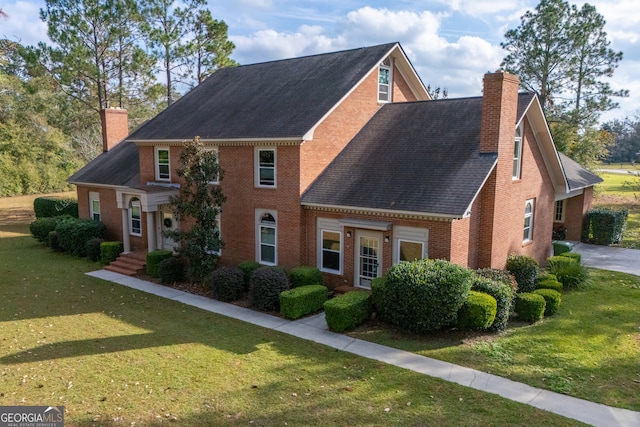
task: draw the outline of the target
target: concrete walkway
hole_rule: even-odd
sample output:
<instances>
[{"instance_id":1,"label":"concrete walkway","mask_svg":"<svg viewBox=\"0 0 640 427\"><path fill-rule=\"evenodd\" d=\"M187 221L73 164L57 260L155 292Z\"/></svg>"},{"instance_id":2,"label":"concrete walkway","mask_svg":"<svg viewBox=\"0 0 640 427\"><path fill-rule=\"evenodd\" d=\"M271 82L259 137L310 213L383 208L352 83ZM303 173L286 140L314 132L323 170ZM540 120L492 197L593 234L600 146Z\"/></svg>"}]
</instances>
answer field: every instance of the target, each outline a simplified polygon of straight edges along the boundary
<instances>
[{"instance_id":1,"label":"concrete walkway","mask_svg":"<svg viewBox=\"0 0 640 427\"><path fill-rule=\"evenodd\" d=\"M572 251L581 254L581 263L586 266L596 268L627 273L640 276L640 250L636 249L630 249L597 245L587 244L579 242L571 242L574 246Z\"/></svg>"},{"instance_id":2,"label":"concrete walkway","mask_svg":"<svg viewBox=\"0 0 640 427\"><path fill-rule=\"evenodd\" d=\"M100 269L87 275L170 299L205 310L274 330L360 356L385 363L489 393L599 427L640 427L640 412L610 407L603 405L536 388L483 372L357 339L328 331L323 313L296 321L292 321L196 295Z\"/></svg>"}]
</instances>

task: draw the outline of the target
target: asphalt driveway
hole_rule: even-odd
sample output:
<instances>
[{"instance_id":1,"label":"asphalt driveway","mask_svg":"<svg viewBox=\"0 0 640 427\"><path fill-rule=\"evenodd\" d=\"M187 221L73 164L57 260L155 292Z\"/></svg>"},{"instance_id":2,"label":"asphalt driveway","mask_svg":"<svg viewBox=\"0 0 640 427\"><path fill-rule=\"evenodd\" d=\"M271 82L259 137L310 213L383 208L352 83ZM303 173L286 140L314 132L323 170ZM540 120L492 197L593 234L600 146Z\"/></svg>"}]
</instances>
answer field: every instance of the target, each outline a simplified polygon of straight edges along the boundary
<instances>
[{"instance_id":1,"label":"asphalt driveway","mask_svg":"<svg viewBox=\"0 0 640 427\"><path fill-rule=\"evenodd\" d=\"M579 253L582 258L582 264L591 267L627 273L640 276L640 250L588 244L577 242L571 242L575 244L573 251Z\"/></svg>"}]
</instances>

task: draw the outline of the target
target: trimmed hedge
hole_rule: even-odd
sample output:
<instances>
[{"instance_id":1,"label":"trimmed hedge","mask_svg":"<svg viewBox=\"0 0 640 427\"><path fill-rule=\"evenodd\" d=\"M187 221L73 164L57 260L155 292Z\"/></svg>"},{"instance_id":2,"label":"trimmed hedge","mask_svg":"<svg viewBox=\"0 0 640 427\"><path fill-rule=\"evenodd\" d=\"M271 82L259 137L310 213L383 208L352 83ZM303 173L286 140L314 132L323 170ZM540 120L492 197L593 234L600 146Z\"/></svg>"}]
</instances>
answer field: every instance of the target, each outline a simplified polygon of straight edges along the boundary
<instances>
[{"instance_id":1,"label":"trimmed hedge","mask_svg":"<svg viewBox=\"0 0 640 427\"><path fill-rule=\"evenodd\" d=\"M456 324L458 311L466 300L476 275L469 269L444 260L425 259L408 262L403 262L392 266L387 272L383 303L383 312L386 320L403 329L415 332L425 332L437 330L446 325Z\"/></svg>"},{"instance_id":2,"label":"trimmed hedge","mask_svg":"<svg viewBox=\"0 0 640 427\"><path fill-rule=\"evenodd\" d=\"M563 290L563 284L560 282L556 280L549 279L547 280L540 281L535 285L537 286L536 290L541 289L550 289L554 290L558 292L562 292Z\"/></svg>"},{"instance_id":3,"label":"trimmed hedge","mask_svg":"<svg viewBox=\"0 0 640 427\"><path fill-rule=\"evenodd\" d=\"M589 281L590 277L589 270L585 267L578 263L577 259L563 256L553 256L548 259L547 268L548 271L556 276L558 281L563 284L564 289L574 289Z\"/></svg>"},{"instance_id":4,"label":"trimmed hedge","mask_svg":"<svg viewBox=\"0 0 640 427\"><path fill-rule=\"evenodd\" d=\"M514 294L518 291L518 285L513 274L505 270L489 268L482 269L476 270L477 275L486 278L496 281L500 282L508 286L510 286Z\"/></svg>"},{"instance_id":5,"label":"trimmed hedge","mask_svg":"<svg viewBox=\"0 0 640 427\"><path fill-rule=\"evenodd\" d=\"M106 226L101 222L88 219L82 219L67 217L57 223L55 231L56 231L59 246L65 251L75 256L86 257L86 242L93 238L104 238L106 233Z\"/></svg>"},{"instance_id":6,"label":"trimmed hedge","mask_svg":"<svg viewBox=\"0 0 640 427\"><path fill-rule=\"evenodd\" d=\"M495 298L485 293L471 290L466 300L458 312L458 325L461 329L472 330L477 330L488 329L494 322L497 310L497 302Z\"/></svg>"},{"instance_id":7,"label":"trimmed hedge","mask_svg":"<svg viewBox=\"0 0 640 427\"><path fill-rule=\"evenodd\" d=\"M539 270L539 265L535 259L528 256L513 253L508 256L506 267L507 270L513 274L518 285L518 292L532 292L535 288L535 283Z\"/></svg>"},{"instance_id":8,"label":"trimmed hedge","mask_svg":"<svg viewBox=\"0 0 640 427\"><path fill-rule=\"evenodd\" d=\"M62 252L63 250L59 245L58 243L57 234L55 231L50 231L48 237L48 246L53 250L58 252Z\"/></svg>"},{"instance_id":9,"label":"trimmed hedge","mask_svg":"<svg viewBox=\"0 0 640 427\"><path fill-rule=\"evenodd\" d=\"M615 210L607 208L595 208L587 212L584 220L583 231L581 237L581 242L603 245L607 245L619 243L622 239L628 215L628 210Z\"/></svg>"},{"instance_id":10,"label":"trimmed hedge","mask_svg":"<svg viewBox=\"0 0 640 427\"><path fill-rule=\"evenodd\" d=\"M254 271L260 268L260 264L255 261L243 261L238 264L238 267L243 271L244 277L244 287L245 291L248 291L250 287L250 281Z\"/></svg>"},{"instance_id":11,"label":"trimmed hedge","mask_svg":"<svg viewBox=\"0 0 640 427\"><path fill-rule=\"evenodd\" d=\"M371 311L371 293L366 291L355 291L345 293L325 302L324 305L325 316L328 327L335 332L342 332L348 329L354 328L362 323L370 317Z\"/></svg>"},{"instance_id":12,"label":"trimmed hedge","mask_svg":"<svg viewBox=\"0 0 640 427\"><path fill-rule=\"evenodd\" d=\"M212 272L209 278L209 282L212 292L213 298L225 302L234 301L240 298L244 291L244 274L242 270L235 266L230 266L226 267L220 267Z\"/></svg>"},{"instance_id":13,"label":"trimmed hedge","mask_svg":"<svg viewBox=\"0 0 640 427\"><path fill-rule=\"evenodd\" d=\"M297 319L305 315L313 313L321 310L328 297L328 289L322 285L304 285L285 291L280 294L280 313L289 319Z\"/></svg>"},{"instance_id":14,"label":"trimmed hedge","mask_svg":"<svg viewBox=\"0 0 640 427\"><path fill-rule=\"evenodd\" d=\"M152 277L158 277L158 267L161 261L162 261L173 256L173 251L169 250L159 249L160 250L155 250L148 253L146 259L146 272Z\"/></svg>"},{"instance_id":15,"label":"trimmed hedge","mask_svg":"<svg viewBox=\"0 0 640 427\"><path fill-rule=\"evenodd\" d=\"M48 244L49 240L49 232L55 231L57 224L65 217L42 217L44 218L39 218L32 222L29 226L30 231L33 237L40 242Z\"/></svg>"},{"instance_id":16,"label":"trimmed hedge","mask_svg":"<svg viewBox=\"0 0 640 427\"><path fill-rule=\"evenodd\" d=\"M581 256L579 253L573 252L564 252L565 253L561 253L559 256L570 258L576 260L576 261L579 265L581 262Z\"/></svg>"},{"instance_id":17,"label":"trimmed hedge","mask_svg":"<svg viewBox=\"0 0 640 427\"><path fill-rule=\"evenodd\" d=\"M312 285L322 285L323 279L322 274L317 267L305 266L300 266L292 269L289 273L289 277L292 288L303 286Z\"/></svg>"},{"instance_id":18,"label":"trimmed hedge","mask_svg":"<svg viewBox=\"0 0 640 427\"><path fill-rule=\"evenodd\" d=\"M103 241L102 238L94 238L87 241L86 245L86 249L87 257L90 261L95 262L99 261L101 258L101 248L100 246Z\"/></svg>"},{"instance_id":19,"label":"trimmed hedge","mask_svg":"<svg viewBox=\"0 0 640 427\"><path fill-rule=\"evenodd\" d=\"M41 197L34 199L34 211L36 218L43 218L67 215L78 218L78 204L76 200L72 199L66 199L46 197Z\"/></svg>"},{"instance_id":20,"label":"trimmed hedge","mask_svg":"<svg viewBox=\"0 0 640 427\"><path fill-rule=\"evenodd\" d=\"M544 316L550 316L556 313L561 303L561 293L552 289L537 289L532 293L542 296L545 300L545 305Z\"/></svg>"},{"instance_id":21,"label":"trimmed hedge","mask_svg":"<svg viewBox=\"0 0 640 427\"><path fill-rule=\"evenodd\" d=\"M544 272L537 275L536 282L537 283L544 281L549 280L557 281L557 277L553 274L546 272Z\"/></svg>"},{"instance_id":22,"label":"trimmed hedge","mask_svg":"<svg viewBox=\"0 0 640 427\"><path fill-rule=\"evenodd\" d=\"M490 325L493 330L502 330L506 328L510 315L513 309L513 304L515 292L509 283L507 284L503 281L498 281L486 278L487 277L477 277L472 284L472 290L490 295L496 300L497 307L494 321L492 325Z\"/></svg>"},{"instance_id":23,"label":"trimmed hedge","mask_svg":"<svg viewBox=\"0 0 640 427\"><path fill-rule=\"evenodd\" d=\"M172 256L161 261L158 266L158 276L161 283L166 284L170 284L176 282L180 282L183 280L185 273L185 266L184 262L180 257L176 257Z\"/></svg>"},{"instance_id":24,"label":"trimmed hedge","mask_svg":"<svg viewBox=\"0 0 640 427\"><path fill-rule=\"evenodd\" d=\"M100 244L100 260L103 265L106 265L116 260L117 258L124 250L123 243L118 241L107 241Z\"/></svg>"},{"instance_id":25,"label":"trimmed hedge","mask_svg":"<svg viewBox=\"0 0 640 427\"><path fill-rule=\"evenodd\" d=\"M252 307L264 311L279 310L280 297L280 293L291 288L288 277L285 271L278 267L261 267L254 271L251 280L249 294L249 301Z\"/></svg>"},{"instance_id":26,"label":"trimmed hedge","mask_svg":"<svg viewBox=\"0 0 640 427\"><path fill-rule=\"evenodd\" d=\"M386 279L383 277L379 277L372 280L370 286L371 286L372 304L373 308L377 314L378 317L383 320L385 319L384 309L385 307L385 303Z\"/></svg>"},{"instance_id":27,"label":"trimmed hedge","mask_svg":"<svg viewBox=\"0 0 640 427\"><path fill-rule=\"evenodd\" d=\"M546 306L546 299L541 295L533 293L527 293L523 292L516 295L515 310L518 315L518 319L527 322L535 322L543 318Z\"/></svg>"}]
</instances>

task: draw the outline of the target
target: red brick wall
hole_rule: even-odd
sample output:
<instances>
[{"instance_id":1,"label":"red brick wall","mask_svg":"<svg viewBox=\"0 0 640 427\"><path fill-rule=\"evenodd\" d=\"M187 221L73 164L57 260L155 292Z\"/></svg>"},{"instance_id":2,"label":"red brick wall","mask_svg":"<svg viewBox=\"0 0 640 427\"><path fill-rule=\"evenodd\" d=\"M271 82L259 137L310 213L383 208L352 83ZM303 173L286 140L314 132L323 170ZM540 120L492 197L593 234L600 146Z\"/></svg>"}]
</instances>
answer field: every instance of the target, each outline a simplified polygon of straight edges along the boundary
<instances>
[{"instance_id":1,"label":"red brick wall","mask_svg":"<svg viewBox=\"0 0 640 427\"><path fill-rule=\"evenodd\" d=\"M591 208L593 191L593 187L589 187L584 190L583 194L567 199L566 203L565 220L564 225L567 229L566 238L568 240L580 241L584 218L589 209Z\"/></svg>"}]
</instances>

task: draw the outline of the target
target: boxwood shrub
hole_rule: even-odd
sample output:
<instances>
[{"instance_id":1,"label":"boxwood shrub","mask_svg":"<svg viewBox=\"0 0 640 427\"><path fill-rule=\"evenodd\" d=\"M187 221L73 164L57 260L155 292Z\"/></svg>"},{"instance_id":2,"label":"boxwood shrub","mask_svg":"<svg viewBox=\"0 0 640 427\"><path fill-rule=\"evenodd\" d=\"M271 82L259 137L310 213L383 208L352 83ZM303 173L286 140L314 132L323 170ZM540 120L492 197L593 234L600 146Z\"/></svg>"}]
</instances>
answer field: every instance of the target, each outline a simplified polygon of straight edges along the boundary
<instances>
[{"instance_id":1,"label":"boxwood shrub","mask_svg":"<svg viewBox=\"0 0 640 427\"><path fill-rule=\"evenodd\" d=\"M543 318L546 306L545 298L541 295L533 293L523 293L516 294L515 310L518 315L518 319L527 322L535 322Z\"/></svg>"},{"instance_id":2,"label":"boxwood shrub","mask_svg":"<svg viewBox=\"0 0 640 427\"><path fill-rule=\"evenodd\" d=\"M53 250L58 252L62 252L63 250L58 243L57 235L56 231L52 231L49 233L48 240L48 246Z\"/></svg>"},{"instance_id":3,"label":"boxwood shrub","mask_svg":"<svg viewBox=\"0 0 640 427\"><path fill-rule=\"evenodd\" d=\"M235 266L225 266L217 269L212 272L209 278L209 284L211 288L213 298L222 301L234 301L240 298L244 291L244 274L242 270Z\"/></svg>"},{"instance_id":4,"label":"boxwood shrub","mask_svg":"<svg viewBox=\"0 0 640 427\"><path fill-rule=\"evenodd\" d=\"M260 267L254 271L250 281L249 300L251 306L259 310L268 311L279 310L280 293L291 288L288 277L286 273L283 269L276 267Z\"/></svg>"},{"instance_id":5,"label":"boxwood shrub","mask_svg":"<svg viewBox=\"0 0 640 427\"><path fill-rule=\"evenodd\" d=\"M34 200L34 211L36 218L54 217L59 216L68 215L77 218L78 216L78 204L76 200L72 199L67 199L47 197L39 197Z\"/></svg>"},{"instance_id":6,"label":"boxwood shrub","mask_svg":"<svg viewBox=\"0 0 640 427\"><path fill-rule=\"evenodd\" d=\"M424 332L437 330L447 325L452 325L456 323L458 311L465 302L472 285L473 281L476 276L472 270L444 260L425 259L408 262L403 262L392 266L389 270L386 277L383 305L383 312L386 320L403 329L416 332Z\"/></svg>"},{"instance_id":7,"label":"boxwood shrub","mask_svg":"<svg viewBox=\"0 0 640 427\"><path fill-rule=\"evenodd\" d=\"M158 266L158 276L161 283L165 284L169 284L177 282L181 282L184 278L185 272L185 264L182 258L172 256L161 261Z\"/></svg>"},{"instance_id":8,"label":"boxwood shrub","mask_svg":"<svg viewBox=\"0 0 640 427\"><path fill-rule=\"evenodd\" d=\"M118 241L108 241L100 243L100 260L103 265L106 265L116 260L123 251L123 243Z\"/></svg>"},{"instance_id":9,"label":"boxwood shrub","mask_svg":"<svg viewBox=\"0 0 640 427\"><path fill-rule=\"evenodd\" d=\"M545 300L545 305L544 316L550 316L556 313L561 303L561 293L552 289L537 289L532 293L542 296Z\"/></svg>"},{"instance_id":10,"label":"boxwood shrub","mask_svg":"<svg viewBox=\"0 0 640 427\"><path fill-rule=\"evenodd\" d=\"M325 286L319 285L308 285L301 286L285 291L280 294L280 313L289 319L297 319L301 317L321 310L328 297L328 290Z\"/></svg>"},{"instance_id":11,"label":"boxwood shrub","mask_svg":"<svg viewBox=\"0 0 640 427\"><path fill-rule=\"evenodd\" d=\"M535 259L531 257L512 253L508 257L506 267L507 270L513 274L518 285L518 292L530 292L535 290L535 281L537 277L539 269L539 265Z\"/></svg>"},{"instance_id":12,"label":"boxwood shrub","mask_svg":"<svg viewBox=\"0 0 640 427\"><path fill-rule=\"evenodd\" d=\"M160 249L148 252L146 259L146 272L152 277L158 277L158 267L161 261L165 259L169 258L173 256L173 251L169 250Z\"/></svg>"},{"instance_id":13,"label":"boxwood shrub","mask_svg":"<svg viewBox=\"0 0 640 427\"><path fill-rule=\"evenodd\" d=\"M289 273L289 277L292 288L309 285L322 285L323 280L321 271L317 267L305 266L300 266L292 269Z\"/></svg>"},{"instance_id":14,"label":"boxwood shrub","mask_svg":"<svg viewBox=\"0 0 640 427\"><path fill-rule=\"evenodd\" d=\"M383 277L379 277L372 280L371 283L372 307L378 317L383 320L385 319L384 310L385 305L385 301L386 279Z\"/></svg>"},{"instance_id":15,"label":"boxwood shrub","mask_svg":"<svg viewBox=\"0 0 640 427\"><path fill-rule=\"evenodd\" d=\"M581 254L574 252L565 252L559 255L560 256L570 258L576 260L576 261L579 265L581 262Z\"/></svg>"},{"instance_id":16,"label":"boxwood shrub","mask_svg":"<svg viewBox=\"0 0 640 427\"><path fill-rule=\"evenodd\" d=\"M30 231L33 237L40 242L48 244L49 240L49 233L55 230L57 223L64 217L42 217L44 218L39 218L32 222L29 226Z\"/></svg>"},{"instance_id":17,"label":"boxwood shrub","mask_svg":"<svg viewBox=\"0 0 640 427\"><path fill-rule=\"evenodd\" d=\"M562 292L563 290L563 284L557 280L549 279L537 282L536 286L536 290L539 289L550 289L554 290L558 292Z\"/></svg>"},{"instance_id":18,"label":"boxwood shrub","mask_svg":"<svg viewBox=\"0 0 640 427\"><path fill-rule=\"evenodd\" d=\"M354 328L362 323L370 317L371 311L371 293L366 291L354 291L345 293L325 302L324 307L326 321L329 328L334 331L339 332Z\"/></svg>"},{"instance_id":19,"label":"boxwood shrub","mask_svg":"<svg viewBox=\"0 0 640 427\"><path fill-rule=\"evenodd\" d=\"M488 294L471 290L466 300L458 312L458 325L461 329L472 330L477 330L488 329L494 322L497 310L497 300Z\"/></svg>"},{"instance_id":20,"label":"boxwood shrub","mask_svg":"<svg viewBox=\"0 0 640 427\"><path fill-rule=\"evenodd\" d=\"M490 268L486 268L482 269L476 270L477 275L486 278L496 281L500 282L508 286L510 286L514 295L518 290L518 285L513 274L505 270Z\"/></svg>"},{"instance_id":21,"label":"boxwood shrub","mask_svg":"<svg viewBox=\"0 0 640 427\"><path fill-rule=\"evenodd\" d=\"M89 219L82 219L67 217L57 223L55 231L56 231L59 246L65 251L73 255L82 257L86 257L86 242L93 238L104 238L106 231L106 227L102 222Z\"/></svg>"},{"instance_id":22,"label":"boxwood shrub","mask_svg":"<svg viewBox=\"0 0 640 427\"><path fill-rule=\"evenodd\" d=\"M101 258L101 248L100 246L103 241L103 238L94 238L87 241L86 246L86 251L87 257L90 261L95 262L99 261Z\"/></svg>"},{"instance_id":23,"label":"boxwood shrub","mask_svg":"<svg viewBox=\"0 0 640 427\"><path fill-rule=\"evenodd\" d=\"M510 284L507 284L503 281L498 281L486 278L487 277L477 277L472 284L472 290L484 293L490 295L496 300L497 308L494 321L492 325L490 325L493 330L502 330L506 328L510 316L513 309L513 304L515 292Z\"/></svg>"},{"instance_id":24,"label":"boxwood shrub","mask_svg":"<svg viewBox=\"0 0 640 427\"><path fill-rule=\"evenodd\" d=\"M546 272L542 272L540 273L539 273L536 279L536 283L538 283L542 281L549 280L557 281L557 277L553 274Z\"/></svg>"},{"instance_id":25,"label":"boxwood shrub","mask_svg":"<svg viewBox=\"0 0 640 427\"><path fill-rule=\"evenodd\" d=\"M238 264L238 267L243 271L244 277L244 281L245 291L248 291L250 287L250 281L254 271L260 268L260 264L255 261L243 261Z\"/></svg>"}]
</instances>

